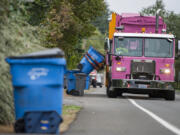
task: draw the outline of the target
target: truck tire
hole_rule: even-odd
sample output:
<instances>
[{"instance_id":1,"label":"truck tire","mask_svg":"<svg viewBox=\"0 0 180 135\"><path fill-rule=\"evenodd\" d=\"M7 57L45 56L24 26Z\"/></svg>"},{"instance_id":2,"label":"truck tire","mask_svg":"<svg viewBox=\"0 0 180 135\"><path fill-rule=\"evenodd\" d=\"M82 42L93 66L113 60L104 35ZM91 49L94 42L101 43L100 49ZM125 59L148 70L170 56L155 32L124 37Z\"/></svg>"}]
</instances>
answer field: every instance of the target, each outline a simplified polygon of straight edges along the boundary
<instances>
[{"instance_id":1,"label":"truck tire","mask_svg":"<svg viewBox=\"0 0 180 135\"><path fill-rule=\"evenodd\" d=\"M109 88L107 88L106 93L107 97L112 98L117 98L117 92L113 90L114 91L110 91Z\"/></svg>"},{"instance_id":2,"label":"truck tire","mask_svg":"<svg viewBox=\"0 0 180 135\"><path fill-rule=\"evenodd\" d=\"M111 85L111 82L110 75L108 75L108 82L109 82L107 87L106 92L107 97L112 98L117 98L118 95L116 94L118 94L117 91L113 90L111 91L109 90Z\"/></svg>"},{"instance_id":3,"label":"truck tire","mask_svg":"<svg viewBox=\"0 0 180 135\"><path fill-rule=\"evenodd\" d=\"M166 94L165 100L166 99L167 100L171 100L171 101L175 100L175 91L168 91Z\"/></svg>"},{"instance_id":4,"label":"truck tire","mask_svg":"<svg viewBox=\"0 0 180 135\"><path fill-rule=\"evenodd\" d=\"M151 98L158 98L158 95L154 94L155 93L150 93L149 96Z\"/></svg>"},{"instance_id":5,"label":"truck tire","mask_svg":"<svg viewBox=\"0 0 180 135\"><path fill-rule=\"evenodd\" d=\"M120 92L119 91L118 96L122 97L123 95L122 94L124 93Z\"/></svg>"}]
</instances>

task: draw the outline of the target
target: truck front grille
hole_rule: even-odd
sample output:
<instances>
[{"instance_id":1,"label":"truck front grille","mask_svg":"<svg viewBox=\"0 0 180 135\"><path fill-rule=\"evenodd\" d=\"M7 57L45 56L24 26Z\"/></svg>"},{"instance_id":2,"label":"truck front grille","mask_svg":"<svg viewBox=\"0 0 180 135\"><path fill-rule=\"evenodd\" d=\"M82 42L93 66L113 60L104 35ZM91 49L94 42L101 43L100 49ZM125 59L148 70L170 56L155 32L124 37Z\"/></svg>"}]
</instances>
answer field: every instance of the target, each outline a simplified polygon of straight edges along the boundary
<instances>
[{"instance_id":1,"label":"truck front grille","mask_svg":"<svg viewBox=\"0 0 180 135\"><path fill-rule=\"evenodd\" d=\"M155 61L149 60L132 60L131 63L131 74L133 77L133 79L139 79L150 80L152 79L154 74L155 74Z\"/></svg>"}]
</instances>

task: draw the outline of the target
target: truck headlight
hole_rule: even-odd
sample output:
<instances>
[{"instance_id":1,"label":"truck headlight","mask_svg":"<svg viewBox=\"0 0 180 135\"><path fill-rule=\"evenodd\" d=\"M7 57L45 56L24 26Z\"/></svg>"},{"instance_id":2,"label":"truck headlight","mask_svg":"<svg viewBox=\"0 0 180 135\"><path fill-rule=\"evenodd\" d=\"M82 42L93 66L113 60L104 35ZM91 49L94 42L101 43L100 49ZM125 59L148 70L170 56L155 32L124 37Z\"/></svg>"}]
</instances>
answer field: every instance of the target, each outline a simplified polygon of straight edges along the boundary
<instances>
[{"instance_id":1,"label":"truck headlight","mask_svg":"<svg viewBox=\"0 0 180 135\"><path fill-rule=\"evenodd\" d=\"M127 71L126 70L126 67L116 67L116 71L123 72Z\"/></svg>"},{"instance_id":2,"label":"truck headlight","mask_svg":"<svg viewBox=\"0 0 180 135\"><path fill-rule=\"evenodd\" d=\"M160 73L163 74L170 74L171 73L170 69L160 69Z\"/></svg>"}]
</instances>

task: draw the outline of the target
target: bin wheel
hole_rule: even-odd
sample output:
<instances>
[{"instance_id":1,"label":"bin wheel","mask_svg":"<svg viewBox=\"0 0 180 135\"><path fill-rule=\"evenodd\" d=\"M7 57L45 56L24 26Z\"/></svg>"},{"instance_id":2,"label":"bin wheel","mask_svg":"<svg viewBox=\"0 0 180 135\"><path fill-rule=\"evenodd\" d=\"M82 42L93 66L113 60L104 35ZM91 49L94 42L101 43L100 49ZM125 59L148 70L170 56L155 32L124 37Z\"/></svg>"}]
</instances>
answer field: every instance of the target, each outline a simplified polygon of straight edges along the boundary
<instances>
[{"instance_id":1,"label":"bin wheel","mask_svg":"<svg viewBox=\"0 0 180 135\"><path fill-rule=\"evenodd\" d=\"M175 100L175 91L174 90L172 91L168 91L166 94L165 100L166 99L167 100L171 100L171 101Z\"/></svg>"},{"instance_id":2,"label":"bin wheel","mask_svg":"<svg viewBox=\"0 0 180 135\"><path fill-rule=\"evenodd\" d=\"M14 126L14 129L16 133L24 133L25 131L25 124L24 119L19 119L15 122Z\"/></svg>"},{"instance_id":3,"label":"bin wheel","mask_svg":"<svg viewBox=\"0 0 180 135\"><path fill-rule=\"evenodd\" d=\"M111 91L110 91L108 87L107 88L106 93L109 98L116 98L117 96L117 92L115 90Z\"/></svg>"},{"instance_id":4,"label":"bin wheel","mask_svg":"<svg viewBox=\"0 0 180 135\"><path fill-rule=\"evenodd\" d=\"M66 89L66 94L70 94L71 93L67 90Z\"/></svg>"}]
</instances>

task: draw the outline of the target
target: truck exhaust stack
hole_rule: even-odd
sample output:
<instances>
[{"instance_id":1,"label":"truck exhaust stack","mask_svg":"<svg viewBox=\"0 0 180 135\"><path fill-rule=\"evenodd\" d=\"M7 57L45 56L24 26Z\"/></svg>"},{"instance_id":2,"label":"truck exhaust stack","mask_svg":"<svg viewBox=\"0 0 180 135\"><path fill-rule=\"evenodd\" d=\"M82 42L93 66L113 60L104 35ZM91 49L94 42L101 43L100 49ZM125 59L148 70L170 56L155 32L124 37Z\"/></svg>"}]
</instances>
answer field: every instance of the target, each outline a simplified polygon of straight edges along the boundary
<instances>
[{"instance_id":1,"label":"truck exhaust stack","mask_svg":"<svg viewBox=\"0 0 180 135\"><path fill-rule=\"evenodd\" d=\"M156 13L156 26L155 33L158 33L159 25L159 14L161 10L162 9L158 9Z\"/></svg>"}]
</instances>

